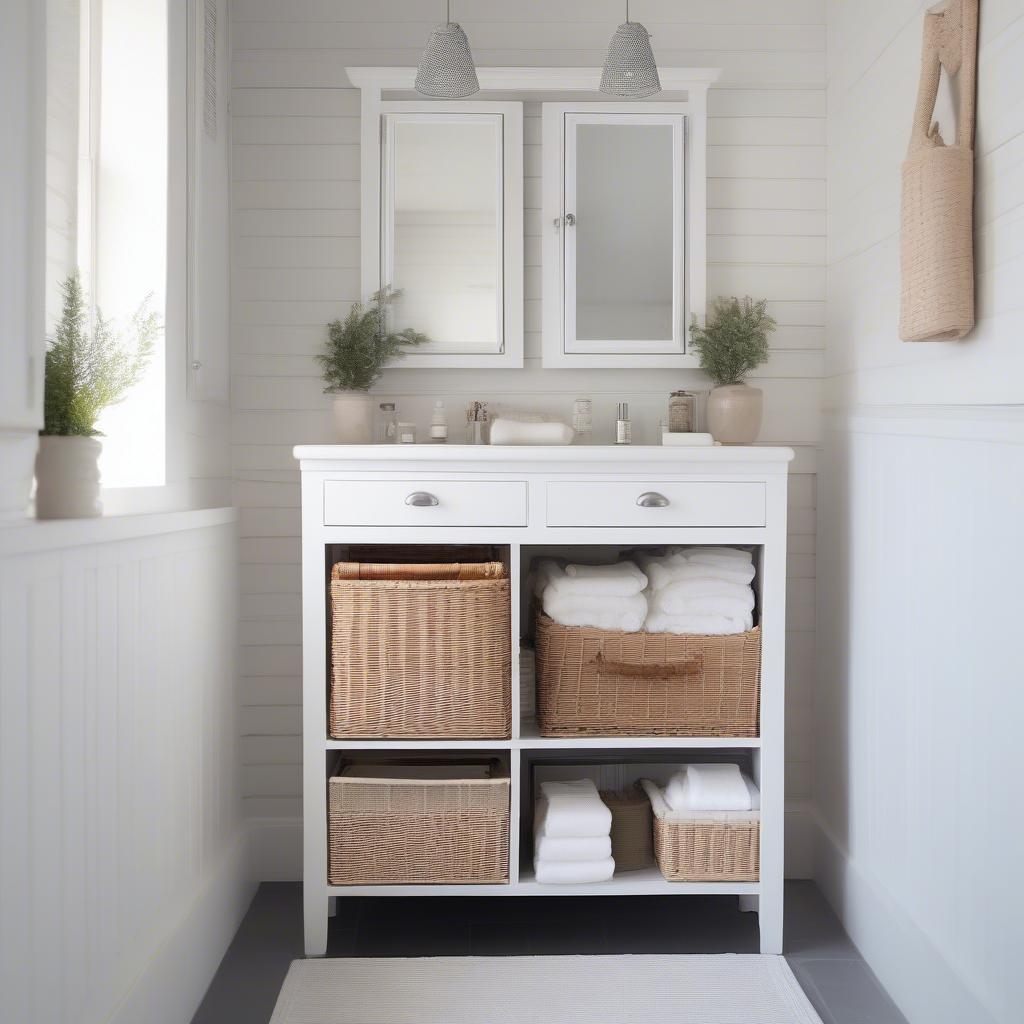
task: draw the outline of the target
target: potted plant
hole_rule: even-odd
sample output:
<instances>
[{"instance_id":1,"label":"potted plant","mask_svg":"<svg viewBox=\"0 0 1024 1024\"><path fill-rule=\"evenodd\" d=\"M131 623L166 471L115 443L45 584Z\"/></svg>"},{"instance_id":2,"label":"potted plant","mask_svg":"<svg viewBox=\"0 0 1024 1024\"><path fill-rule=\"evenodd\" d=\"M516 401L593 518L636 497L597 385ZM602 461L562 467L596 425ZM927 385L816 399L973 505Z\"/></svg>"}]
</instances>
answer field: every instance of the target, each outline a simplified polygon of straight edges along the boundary
<instances>
[{"instance_id":1,"label":"potted plant","mask_svg":"<svg viewBox=\"0 0 1024 1024\"><path fill-rule=\"evenodd\" d=\"M387 331L387 307L401 292L383 289L373 296L372 305L354 303L344 321L336 320L328 324L327 350L316 357L321 366L326 393L334 395L333 407L337 438L342 443L370 443L373 433L373 406L368 391L379 378L384 368L393 360L402 356L404 346L416 346L427 341L427 336L409 328L396 333Z\"/></svg>"},{"instance_id":2,"label":"potted plant","mask_svg":"<svg viewBox=\"0 0 1024 1024\"><path fill-rule=\"evenodd\" d=\"M62 313L45 356L44 387L44 420L36 460L36 515L42 519L87 517L101 515L99 462L101 447L96 423L103 409L122 400L130 389L140 380L151 357L160 324L147 299L131 319L130 338L123 337L97 310L93 327L77 271L68 276L61 286L64 297Z\"/></svg>"},{"instance_id":3,"label":"potted plant","mask_svg":"<svg viewBox=\"0 0 1024 1024\"><path fill-rule=\"evenodd\" d=\"M756 440L761 427L763 407L763 395L761 390L743 383L746 376L768 359L768 337L776 326L775 320L766 312L767 300L754 301L750 298L720 297L715 302L705 327L701 328L695 318L691 326L691 335L702 368L716 384L709 396L707 410L708 428L715 440L729 444L748 444Z\"/></svg>"}]
</instances>

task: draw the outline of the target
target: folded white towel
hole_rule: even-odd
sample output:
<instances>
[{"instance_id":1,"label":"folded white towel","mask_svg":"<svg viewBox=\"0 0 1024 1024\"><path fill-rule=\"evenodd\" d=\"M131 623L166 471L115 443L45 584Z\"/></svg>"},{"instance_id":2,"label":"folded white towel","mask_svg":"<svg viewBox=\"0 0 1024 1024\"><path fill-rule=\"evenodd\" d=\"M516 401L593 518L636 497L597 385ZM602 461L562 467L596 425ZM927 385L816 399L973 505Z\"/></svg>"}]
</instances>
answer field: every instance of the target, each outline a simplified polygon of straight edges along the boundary
<instances>
[{"instance_id":1,"label":"folded white towel","mask_svg":"<svg viewBox=\"0 0 1024 1024\"><path fill-rule=\"evenodd\" d=\"M573 428L564 423L556 421L526 421L503 417L498 417L491 422L490 433L490 444L495 446L512 445L570 445L575 435Z\"/></svg>"},{"instance_id":2,"label":"folded white towel","mask_svg":"<svg viewBox=\"0 0 1024 1024\"><path fill-rule=\"evenodd\" d=\"M680 560L679 562L670 562L657 570L658 579L667 582L690 579L716 579L725 580L743 585L749 585L755 577L755 566L729 562L714 563ZM655 586L655 575L651 574L651 585Z\"/></svg>"},{"instance_id":3,"label":"folded white towel","mask_svg":"<svg viewBox=\"0 0 1024 1024\"><path fill-rule=\"evenodd\" d=\"M559 596L616 596L625 597L634 596L642 592L647 585L647 577L637 566L630 562L623 562L616 565L591 566L587 565L570 565L566 567L564 575L551 577L550 584Z\"/></svg>"},{"instance_id":4,"label":"folded white towel","mask_svg":"<svg viewBox=\"0 0 1024 1024\"><path fill-rule=\"evenodd\" d=\"M674 811L695 810L730 810L751 811L751 794L737 764L728 763L689 764L684 771L674 775L665 791L666 801Z\"/></svg>"},{"instance_id":5,"label":"folded white towel","mask_svg":"<svg viewBox=\"0 0 1024 1024\"><path fill-rule=\"evenodd\" d=\"M751 586L721 579L699 578L676 580L657 592L660 610L671 611L671 604L667 603L677 598L684 599L706 597L734 598L744 603L748 610L752 610L754 606L753 592Z\"/></svg>"},{"instance_id":6,"label":"folded white towel","mask_svg":"<svg viewBox=\"0 0 1024 1024\"><path fill-rule=\"evenodd\" d=\"M611 856L612 849L610 836L573 838L565 837L537 836L535 840L535 859L550 862L581 862L605 860Z\"/></svg>"},{"instance_id":7,"label":"folded white towel","mask_svg":"<svg viewBox=\"0 0 1024 1024\"><path fill-rule=\"evenodd\" d=\"M538 802L535 823L537 837L582 838L609 836L612 820L611 811L601 800L593 780L586 779L569 782L546 782L541 784L541 798Z\"/></svg>"},{"instance_id":8,"label":"folded white towel","mask_svg":"<svg viewBox=\"0 0 1024 1024\"><path fill-rule=\"evenodd\" d=\"M739 619L745 619L752 614L753 601L734 597L686 597L664 592L656 593L650 603L650 611L671 615L685 616L690 615L717 615Z\"/></svg>"},{"instance_id":9,"label":"folded white towel","mask_svg":"<svg viewBox=\"0 0 1024 1024\"><path fill-rule=\"evenodd\" d=\"M612 878L615 866L613 858L609 857L604 860L576 862L555 862L540 860L535 861L535 875L537 883L546 884L579 884L603 882Z\"/></svg>"},{"instance_id":10,"label":"folded white towel","mask_svg":"<svg viewBox=\"0 0 1024 1024\"><path fill-rule=\"evenodd\" d=\"M644 623L644 630L649 633L669 633L681 635L727 635L745 632L752 628L752 616L742 619L729 618L724 616L702 615L671 615L656 611L650 613Z\"/></svg>"},{"instance_id":11,"label":"folded white towel","mask_svg":"<svg viewBox=\"0 0 1024 1024\"><path fill-rule=\"evenodd\" d=\"M702 546L694 547L669 547L668 554L680 554L689 561L699 560L707 562L716 561L723 564L729 563L752 564L752 557L751 552L745 550L727 547Z\"/></svg>"},{"instance_id":12,"label":"folded white towel","mask_svg":"<svg viewBox=\"0 0 1024 1024\"><path fill-rule=\"evenodd\" d=\"M590 626L603 629L635 632L640 630L647 615L648 607L647 599L643 593L629 597L561 595L549 586L542 596L543 611L556 622L568 626Z\"/></svg>"}]
</instances>

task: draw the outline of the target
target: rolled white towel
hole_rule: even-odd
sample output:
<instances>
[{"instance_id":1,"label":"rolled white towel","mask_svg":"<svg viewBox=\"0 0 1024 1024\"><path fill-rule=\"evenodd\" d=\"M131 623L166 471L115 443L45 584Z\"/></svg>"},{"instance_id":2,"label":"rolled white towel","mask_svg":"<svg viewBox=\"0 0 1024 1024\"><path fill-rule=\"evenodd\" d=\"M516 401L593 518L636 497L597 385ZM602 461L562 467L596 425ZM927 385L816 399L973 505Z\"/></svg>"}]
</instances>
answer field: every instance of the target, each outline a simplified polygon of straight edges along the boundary
<instances>
[{"instance_id":1,"label":"rolled white towel","mask_svg":"<svg viewBox=\"0 0 1024 1024\"><path fill-rule=\"evenodd\" d=\"M630 562L623 562L616 565L567 565L564 575L552 579L550 584L560 596L614 596L629 597L641 593L647 585L647 577L637 566Z\"/></svg>"},{"instance_id":2,"label":"rolled white towel","mask_svg":"<svg viewBox=\"0 0 1024 1024\"><path fill-rule=\"evenodd\" d=\"M498 417L491 422L490 433L490 444L495 446L512 445L567 445L571 443L575 435L573 428L559 421L532 421L508 417Z\"/></svg>"},{"instance_id":3,"label":"rolled white towel","mask_svg":"<svg viewBox=\"0 0 1024 1024\"><path fill-rule=\"evenodd\" d=\"M595 628L635 632L641 629L648 612L648 603L645 594L637 594L630 597L614 597L561 595L549 586L542 595L542 606L545 613L557 623L568 626L590 626Z\"/></svg>"},{"instance_id":4,"label":"rolled white towel","mask_svg":"<svg viewBox=\"0 0 1024 1024\"><path fill-rule=\"evenodd\" d=\"M534 578L533 587L534 593L538 598L542 596L546 588L556 580L565 578L565 570L559 562L553 559L543 559L533 564L533 574Z\"/></svg>"},{"instance_id":5,"label":"rolled white towel","mask_svg":"<svg viewBox=\"0 0 1024 1024\"><path fill-rule=\"evenodd\" d=\"M744 619L752 614L753 601L734 597L720 597L702 596L696 597L682 596L663 591L656 593L651 601L649 610L670 615L719 615L731 618Z\"/></svg>"},{"instance_id":6,"label":"rolled white towel","mask_svg":"<svg viewBox=\"0 0 1024 1024\"><path fill-rule=\"evenodd\" d=\"M574 838L602 837L610 835L612 819L611 811L601 800L596 786L592 780L584 779L567 782L546 782L541 784L541 798L538 803L535 825L537 837Z\"/></svg>"},{"instance_id":7,"label":"rolled white towel","mask_svg":"<svg viewBox=\"0 0 1024 1024\"><path fill-rule=\"evenodd\" d=\"M612 850L610 836L579 837L564 837L538 836L535 840L535 858L549 862L581 862L605 860L611 856Z\"/></svg>"},{"instance_id":8,"label":"rolled white towel","mask_svg":"<svg viewBox=\"0 0 1024 1024\"><path fill-rule=\"evenodd\" d=\"M754 604L752 587L727 580L706 578L676 580L657 592L657 596L662 610L670 610L665 601L677 598L683 599L705 597L733 598L742 602L752 611Z\"/></svg>"},{"instance_id":9,"label":"rolled white towel","mask_svg":"<svg viewBox=\"0 0 1024 1024\"><path fill-rule=\"evenodd\" d=\"M540 860L535 861L535 875L537 883L546 884L581 884L602 882L613 878L615 864L613 858L609 857L602 860L575 862L555 862Z\"/></svg>"},{"instance_id":10,"label":"rolled white towel","mask_svg":"<svg viewBox=\"0 0 1024 1024\"><path fill-rule=\"evenodd\" d=\"M649 633L666 633L701 636L708 635L727 635L745 632L752 628L752 616L742 619L736 619L723 616L701 615L671 615L660 612L650 612L644 624L644 630Z\"/></svg>"},{"instance_id":11,"label":"rolled white towel","mask_svg":"<svg viewBox=\"0 0 1024 1024\"><path fill-rule=\"evenodd\" d=\"M699 811L750 811L752 802L751 794L738 765L729 763L689 764L684 771L672 777L666 791L666 800L674 811L694 810Z\"/></svg>"}]
</instances>

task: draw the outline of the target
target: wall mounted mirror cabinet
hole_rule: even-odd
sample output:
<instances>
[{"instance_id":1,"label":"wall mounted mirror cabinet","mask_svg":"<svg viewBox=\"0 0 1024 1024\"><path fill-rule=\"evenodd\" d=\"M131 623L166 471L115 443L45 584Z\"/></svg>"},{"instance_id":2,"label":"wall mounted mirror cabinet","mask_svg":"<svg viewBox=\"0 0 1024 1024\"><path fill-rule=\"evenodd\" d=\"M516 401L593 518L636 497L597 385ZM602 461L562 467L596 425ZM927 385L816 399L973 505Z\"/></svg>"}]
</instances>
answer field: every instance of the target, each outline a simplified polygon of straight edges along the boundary
<instances>
[{"instance_id":1,"label":"wall mounted mirror cabinet","mask_svg":"<svg viewBox=\"0 0 1024 1024\"><path fill-rule=\"evenodd\" d=\"M365 295L384 287L396 294L387 311L393 329L415 328L431 340L408 354L403 365L445 367L522 366L523 261L522 248L522 105L517 103L384 102L380 103L380 188L364 200L364 236L374 233L377 252L363 266Z\"/></svg>"},{"instance_id":2,"label":"wall mounted mirror cabinet","mask_svg":"<svg viewBox=\"0 0 1024 1024\"><path fill-rule=\"evenodd\" d=\"M543 317L543 365L598 367L670 367L696 364L687 350L687 327L691 312L703 317L705 301L705 262L706 206L703 161L703 134L695 141L687 104L666 103L543 104ZM690 148L699 142L699 158Z\"/></svg>"}]
</instances>

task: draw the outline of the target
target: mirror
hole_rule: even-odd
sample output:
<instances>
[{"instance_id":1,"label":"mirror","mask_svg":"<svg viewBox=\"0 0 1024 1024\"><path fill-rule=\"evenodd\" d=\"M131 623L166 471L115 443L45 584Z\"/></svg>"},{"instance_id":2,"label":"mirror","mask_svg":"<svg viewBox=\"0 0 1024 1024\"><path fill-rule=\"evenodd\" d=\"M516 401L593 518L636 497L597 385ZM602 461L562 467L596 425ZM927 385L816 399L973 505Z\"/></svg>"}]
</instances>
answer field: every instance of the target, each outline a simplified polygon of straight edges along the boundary
<instances>
[{"instance_id":1,"label":"mirror","mask_svg":"<svg viewBox=\"0 0 1024 1024\"><path fill-rule=\"evenodd\" d=\"M671 126L662 124L579 124L575 137L575 222L569 230L575 231L575 338L581 348L589 341L672 342L673 332L673 142Z\"/></svg>"},{"instance_id":2,"label":"mirror","mask_svg":"<svg viewBox=\"0 0 1024 1024\"><path fill-rule=\"evenodd\" d=\"M381 228L381 281L399 293L388 313L394 329L411 327L432 339L416 350L418 356L432 353L499 354L504 348L503 114L497 113L400 112L383 114L383 180Z\"/></svg>"}]
</instances>

